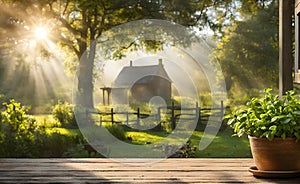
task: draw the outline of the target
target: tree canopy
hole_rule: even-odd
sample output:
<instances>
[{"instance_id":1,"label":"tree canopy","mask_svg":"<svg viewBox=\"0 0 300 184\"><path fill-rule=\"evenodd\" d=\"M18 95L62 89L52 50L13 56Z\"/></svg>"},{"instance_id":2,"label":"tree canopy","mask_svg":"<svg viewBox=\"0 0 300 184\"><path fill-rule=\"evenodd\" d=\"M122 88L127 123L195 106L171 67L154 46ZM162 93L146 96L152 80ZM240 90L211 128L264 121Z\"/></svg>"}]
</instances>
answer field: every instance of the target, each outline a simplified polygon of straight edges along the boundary
<instances>
[{"instance_id":1,"label":"tree canopy","mask_svg":"<svg viewBox=\"0 0 300 184\"><path fill-rule=\"evenodd\" d=\"M29 52L23 52L19 49L15 50L13 48L30 43L37 29L43 27L48 34L48 40L59 45L65 51L66 55L65 62L67 67L71 68L78 65L79 70L78 75L78 95L82 97L80 104L87 107L93 107L93 72L96 46L91 44L104 33L118 26L131 21L147 19L158 19L170 21L190 28L193 30L200 30L210 29L221 41L217 49L217 56L221 63L227 77L229 87L233 86L233 81L240 81L240 84L249 82L247 80L259 73L270 70L266 67L262 67L261 64L266 66L277 67L270 64L272 57L278 54L268 54L265 51L265 56L258 54L262 49L266 49L272 53L276 47L276 33L270 29L275 25L277 12L263 13L256 15L261 10L270 10L276 0L241 0L237 1L233 0L226 0L222 1L214 0L190 0L186 1L174 0L101 0L94 1L84 0L0 0L1 17L0 18L0 48L3 54L8 54L12 55L19 60L26 58L37 59ZM154 40L144 40L128 45L137 47L143 45L150 49L159 49L163 43L152 42ZM50 57L53 55L42 40L38 40L40 43L38 49L43 57ZM242 68L236 68L241 64L242 60L247 60L250 66L259 68L259 70L250 71ZM242 45L249 42L249 40L257 40L251 45ZM246 75L237 75L243 71L246 72ZM268 40L272 43L272 47L269 47ZM273 35L271 36L258 36L262 33L264 35ZM165 34L160 32L157 34L162 36ZM236 73L230 72L231 69L238 72ZM38 34L43 34L41 28ZM118 52L115 56L121 56ZM124 51L123 46L120 51ZM256 78L251 78L252 82ZM235 80L236 77L241 79ZM183 44L179 42L175 44ZM270 74L270 78L274 81Z\"/></svg>"},{"instance_id":2,"label":"tree canopy","mask_svg":"<svg viewBox=\"0 0 300 184\"><path fill-rule=\"evenodd\" d=\"M237 94L242 90L245 96L249 90L243 90L246 89L261 89L269 87L277 88L278 80L278 24L279 20L278 15L278 1L273 1L268 3L268 5L263 4L263 5L255 7L257 13L251 12L244 10L241 15L243 19L235 21L232 27L230 27L226 30L226 34L218 44L214 51L214 55L218 60L221 65L226 81L226 85L231 94Z\"/></svg>"},{"instance_id":3,"label":"tree canopy","mask_svg":"<svg viewBox=\"0 0 300 184\"><path fill-rule=\"evenodd\" d=\"M5 25L8 29L2 30L6 33L4 39L15 43L19 42L20 37L24 39L24 33L32 32L35 26L45 26L51 34L50 38L61 45L69 55L74 56L79 60L78 88L79 94L82 98L80 104L87 107L93 107L93 101L92 97L93 87L93 71L95 52L95 48L91 44L106 31L114 27L130 21L145 19L159 19L171 21L187 27L195 27L201 30L209 26L211 29L220 31L224 23L221 18L227 17L224 8L232 6L232 1L226 1L203 0L199 1L195 0L186 1L172 0L168 1L164 0L141 0L137 1L129 0L112 0L114 1L104 0L93 1L85 0L42 0L38 1L32 0L21 0L5 1L3 0L1 9L8 11L4 11L5 17L1 23ZM146 42L138 42L155 48L157 45L150 41ZM211 16L212 12L219 13ZM91 46L87 53L88 46Z\"/></svg>"}]
</instances>

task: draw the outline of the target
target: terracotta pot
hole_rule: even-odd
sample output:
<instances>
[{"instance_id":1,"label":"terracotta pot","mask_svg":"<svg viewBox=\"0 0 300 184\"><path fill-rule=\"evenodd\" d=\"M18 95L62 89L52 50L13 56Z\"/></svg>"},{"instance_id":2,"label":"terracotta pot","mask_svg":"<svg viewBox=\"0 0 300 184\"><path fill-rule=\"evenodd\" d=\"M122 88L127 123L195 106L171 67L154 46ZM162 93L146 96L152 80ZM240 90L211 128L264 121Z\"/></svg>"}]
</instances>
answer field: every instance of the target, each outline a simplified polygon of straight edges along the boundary
<instances>
[{"instance_id":1,"label":"terracotta pot","mask_svg":"<svg viewBox=\"0 0 300 184\"><path fill-rule=\"evenodd\" d=\"M261 138L253 137L249 136L250 143L252 155L257 168L262 171L295 171L300 170L300 141L296 142L296 139L292 138L280 139L282 138L275 138L271 141L265 138Z\"/></svg>"}]
</instances>

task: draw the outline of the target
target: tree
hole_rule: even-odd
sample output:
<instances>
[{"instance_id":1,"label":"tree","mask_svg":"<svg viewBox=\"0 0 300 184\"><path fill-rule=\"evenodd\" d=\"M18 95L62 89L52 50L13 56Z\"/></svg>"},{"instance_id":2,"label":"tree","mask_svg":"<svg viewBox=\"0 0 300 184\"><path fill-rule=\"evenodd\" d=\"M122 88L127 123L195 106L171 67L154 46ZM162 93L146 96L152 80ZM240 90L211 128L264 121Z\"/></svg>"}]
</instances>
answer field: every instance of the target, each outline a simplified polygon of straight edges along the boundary
<instances>
[{"instance_id":1,"label":"tree","mask_svg":"<svg viewBox=\"0 0 300 184\"><path fill-rule=\"evenodd\" d=\"M78 87L80 103L85 107L93 107L93 71L95 55L95 48L94 41L102 35L102 33L120 24L135 20L146 19L159 19L168 20L189 27L195 27L202 29L209 27L214 30L222 31L222 27L229 21L222 21L226 18L229 18L230 11L225 11L234 8L232 1L198 0L183 1L177 0L140 0L136 1L130 0L99 0L95 1L85 0L25 0L3 1L1 3L8 2L4 8L15 8L16 11L7 13L9 18L9 24L12 29L17 27L30 30L34 21L37 24L47 24L52 27L53 38L71 55L75 55L79 61ZM140 42L139 43L155 49L159 44L154 44L150 41ZM16 38L16 33L12 37ZM214 16L210 16L215 12ZM88 50L89 44L91 46Z\"/></svg>"},{"instance_id":2,"label":"tree","mask_svg":"<svg viewBox=\"0 0 300 184\"><path fill-rule=\"evenodd\" d=\"M276 1L269 2L267 5L263 4L254 7L250 11L249 6L241 12L242 20L235 22L232 27L227 28L227 33L218 44L216 49L214 50L214 54L220 63L226 79L226 85L229 91L233 93L237 93L242 89L260 89L268 87L276 88L278 83L278 2ZM246 93L246 90L241 90L245 93Z\"/></svg>"}]
</instances>

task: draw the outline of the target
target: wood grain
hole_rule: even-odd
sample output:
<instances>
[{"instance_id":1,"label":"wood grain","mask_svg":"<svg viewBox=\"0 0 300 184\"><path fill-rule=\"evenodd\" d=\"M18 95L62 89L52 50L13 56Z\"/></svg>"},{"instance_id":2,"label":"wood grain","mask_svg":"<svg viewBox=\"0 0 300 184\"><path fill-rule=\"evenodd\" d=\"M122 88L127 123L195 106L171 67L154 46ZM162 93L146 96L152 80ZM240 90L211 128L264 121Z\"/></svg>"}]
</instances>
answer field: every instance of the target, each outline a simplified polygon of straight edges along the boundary
<instances>
[{"instance_id":1,"label":"wood grain","mask_svg":"<svg viewBox=\"0 0 300 184\"><path fill-rule=\"evenodd\" d=\"M267 179L255 178L248 172L248 168L253 165L252 159L166 159L162 160L148 159L0 159L0 183L300 183L300 178L286 179Z\"/></svg>"}]
</instances>

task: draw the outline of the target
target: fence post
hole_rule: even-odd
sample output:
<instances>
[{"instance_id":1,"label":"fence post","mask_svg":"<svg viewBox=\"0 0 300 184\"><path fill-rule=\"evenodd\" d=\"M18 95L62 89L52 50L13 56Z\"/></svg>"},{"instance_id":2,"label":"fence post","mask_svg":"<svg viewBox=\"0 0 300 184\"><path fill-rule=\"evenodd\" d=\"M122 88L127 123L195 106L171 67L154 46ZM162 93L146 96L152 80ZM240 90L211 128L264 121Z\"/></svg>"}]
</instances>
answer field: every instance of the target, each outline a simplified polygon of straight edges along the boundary
<instances>
[{"instance_id":1,"label":"fence post","mask_svg":"<svg viewBox=\"0 0 300 184\"><path fill-rule=\"evenodd\" d=\"M114 115L113 108L111 108L111 121L113 125L114 123L114 116L113 118Z\"/></svg>"},{"instance_id":2,"label":"fence post","mask_svg":"<svg viewBox=\"0 0 300 184\"><path fill-rule=\"evenodd\" d=\"M129 122L129 118L128 111L126 113L126 124L128 127Z\"/></svg>"},{"instance_id":3,"label":"fence post","mask_svg":"<svg viewBox=\"0 0 300 184\"><path fill-rule=\"evenodd\" d=\"M200 120L200 110L198 102L196 102L196 116L197 124Z\"/></svg>"},{"instance_id":4,"label":"fence post","mask_svg":"<svg viewBox=\"0 0 300 184\"><path fill-rule=\"evenodd\" d=\"M221 112L220 116L222 122L223 121L224 111L224 103L222 99L221 101L221 111L220 114Z\"/></svg>"},{"instance_id":5,"label":"fence post","mask_svg":"<svg viewBox=\"0 0 300 184\"><path fill-rule=\"evenodd\" d=\"M137 129L139 129L140 125L140 109L138 107L137 112Z\"/></svg>"},{"instance_id":6,"label":"fence post","mask_svg":"<svg viewBox=\"0 0 300 184\"><path fill-rule=\"evenodd\" d=\"M102 116L100 114L99 117L100 127L102 127Z\"/></svg>"},{"instance_id":7,"label":"fence post","mask_svg":"<svg viewBox=\"0 0 300 184\"><path fill-rule=\"evenodd\" d=\"M88 120L88 113L89 113L87 108L85 111L85 119Z\"/></svg>"},{"instance_id":8,"label":"fence post","mask_svg":"<svg viewBox=\"0 0 300 184\"><path fill-rule=\"evenodd\" d=\"M157 112L157 120L159 124L161 121L160 111L160 107L158 107Z\"/></svg>"},{"instance_id":9,"label":"fence post","mask_svg":"<svg viewBox=\"0 0 300 184\"><path fill-rule=\"evenodd\" d=\"M174 130L176 125L175 126L176 122L175 113L174 101L172 101L171 114L171 129Z\"/></svg>"}]
</instances>

